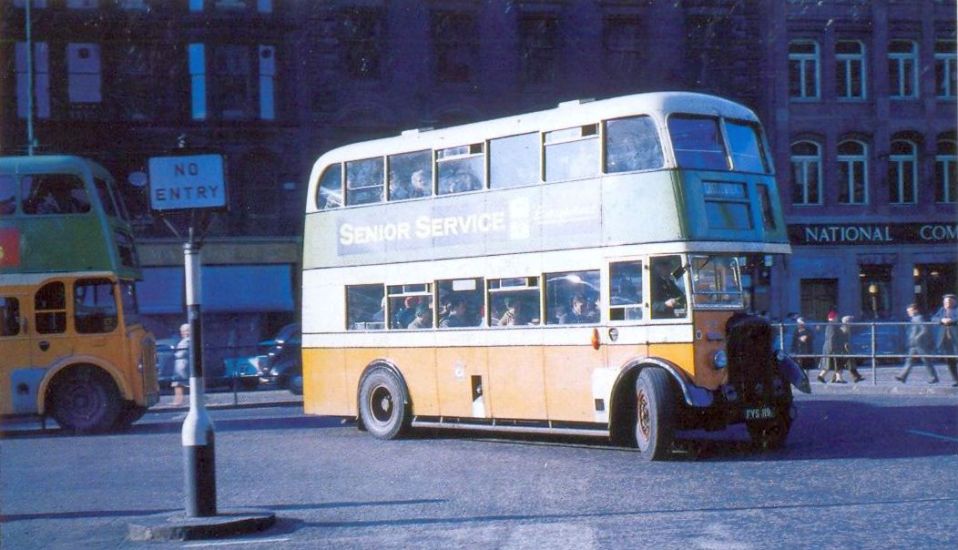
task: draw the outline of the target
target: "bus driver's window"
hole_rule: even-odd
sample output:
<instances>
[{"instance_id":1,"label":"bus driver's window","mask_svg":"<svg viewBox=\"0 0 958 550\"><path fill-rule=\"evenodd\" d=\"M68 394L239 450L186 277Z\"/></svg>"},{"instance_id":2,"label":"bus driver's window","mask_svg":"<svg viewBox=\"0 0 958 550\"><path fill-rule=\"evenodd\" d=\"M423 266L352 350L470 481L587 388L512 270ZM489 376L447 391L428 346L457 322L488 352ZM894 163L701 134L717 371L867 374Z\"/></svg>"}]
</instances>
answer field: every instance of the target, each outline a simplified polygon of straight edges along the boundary
<instances>
[{"instance_id":1,"label":"bus driver's window","mask_svg":"<svg viewBox=\"0 0 958 550\"><path fill-rule=\"evenodd\" d=\"M681 257L676 255L651 258L651 274L650 287L652 306L651 319L672 319L686 316L687 306L684 272L682 268Z\"/></svg>"}]
</instances>

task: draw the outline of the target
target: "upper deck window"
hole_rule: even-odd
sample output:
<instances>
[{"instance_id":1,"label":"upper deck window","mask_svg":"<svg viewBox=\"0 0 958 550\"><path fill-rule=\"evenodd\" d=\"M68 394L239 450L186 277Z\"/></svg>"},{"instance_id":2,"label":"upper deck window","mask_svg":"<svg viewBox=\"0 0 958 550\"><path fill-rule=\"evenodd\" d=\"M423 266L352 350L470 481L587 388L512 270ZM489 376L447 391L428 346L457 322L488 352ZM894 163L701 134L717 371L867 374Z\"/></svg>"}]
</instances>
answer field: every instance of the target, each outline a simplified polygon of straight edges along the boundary
<instances>
[{"instance_id":1,"label":"upper deck window","mask_svg":"<svg viewBox=\"0 0 958 550\"><path fill-rule=\"evenodd\" d=\"M352 205L368 204L382 201L384 197L384 183L383 158L377 157L346 163L346 176L347 204Z\"/></svg>"},{"instance_id":2,"label":"upper deck window","mask_svg":"<svg viewBox=\"0 0 958 550\"><path fill-rule=\"evenodd\" d=\"M432 151L427 150L390 156L388 160L389 188L389 201L426 197L433 195L432 176Z\"/></svg>"},{"instance_id":3,"label":"upper deck window","mask_svg":"<svg viewBox=\"0 0 958 550\"><path fill-rule=\"evenodd\" d=\"M663 156L654 121L647 115L606 121L605 126L605 138L606 148L605 171L609 173L655 169L663 167Z\"/></svg>"},{"instance_id":4,"label":"upper deck window","mask_svg":"<svg viewBox=\"0 0 958 550\"><path fill-rule=\"evenodd\" d=\"M768 169L760 139L759 129L756 125L741 121L726 121L725 126L731 152L733 169L737 171L767 173Z\"/></svg>"},{"instance_id":5,"label":"upper deck window","mask_svg":"<svg viewBox=\"0 0 958 550\"><path fill-rule=\"evenodd\" d=\"M27 214L70 214L85 213L90 210L90 200L85 189L83 180L78 176L70 174L37 174L23 177L21 181L22 211Z\"/></svg>"},{"instance_id":6,"label":"upper deck window","mask_svg":"<svg viewBox=\"0 0 958 550\"><path fill-rule=\"evenodd\" d=\"M95 187L100 201L107 216L114 217L118 217L118 209L114 202L113 198L105 181L101 179L95 179Z\"/></svg>"},{"instance_id":7,"label":"upper deck window","mask_svg":"<svg viewBox=\"0 0 958 550\"><path fill-rule=\"evenodd\" d=\"M438 194L458 193L476 190L483 188L484 174L484 148L482 143L466 145L437 150Z\"/></svg>"},{"instance_id":8,"label":"upper deck window","mask_svg":"<svg viewBox=\"0 0 958 550\"><path fill-rule=\"evenodd\" d=\"M315 197L317 209L329 209L343 206L342 179L342 169L341 164L337 163L326 168L320 178Z\"/></svg>"},{"instance_id":9,"label":"upper deck window","mask_svg":"<svg viewBox=\"0 0 958 550\"><path fill-rule=\"evenodd\" d=\"M595 176L598 171L600 150L598 140L598 124L590 124L583 126L548 132L544 134L545 142L545 181L562 181Z\"/></svg>"},{"instance_id":10,"label":"upper deck window","mask_svg":"<svg viewBox=\"0 0 958 550\"><path fill-rule=\"evenodd\" d=\"M490 140L489 144L490 158L490 167L489 180L490 188L506 188L537 184L539 180L540 141L537 132Z\"/></svg>"},{"instance_id":11,"label":"upper deck window","mask_svg":"<svg viewBox=\"0 0 958 550\"><path fill-rule=\"evenodd\" d=\"M674 115L669 118L668 124L677 164L682 168L713 170L728 170L728 164L725 149L722 142L717 119L710 117L696 117L680 115Z\"/></svg>"}]
</instances>

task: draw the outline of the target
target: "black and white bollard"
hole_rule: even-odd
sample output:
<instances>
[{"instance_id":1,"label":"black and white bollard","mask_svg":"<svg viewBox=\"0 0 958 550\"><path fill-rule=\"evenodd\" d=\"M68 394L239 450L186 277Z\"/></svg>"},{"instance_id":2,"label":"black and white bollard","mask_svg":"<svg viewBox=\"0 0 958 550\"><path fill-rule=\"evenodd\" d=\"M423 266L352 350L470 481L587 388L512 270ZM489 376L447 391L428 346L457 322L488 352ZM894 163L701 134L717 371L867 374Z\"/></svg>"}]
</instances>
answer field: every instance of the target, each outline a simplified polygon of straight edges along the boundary
<instances>
[{"instance_id":1,"label":"black and white bollard","mask_svg":"<svg viewBox=\"0 0 958 550\"><path fill-rule=\"evenodd\" d=\"M182 427L181 436L183 449L186 515L192 517L207 517L217 515L216 496L214 426L205 406L205 382L202 359L201 286L201 246L192 239L184 245L186 289L186 301L190 331L190 387L189 410Z\"/></svg>"}]
</instances>

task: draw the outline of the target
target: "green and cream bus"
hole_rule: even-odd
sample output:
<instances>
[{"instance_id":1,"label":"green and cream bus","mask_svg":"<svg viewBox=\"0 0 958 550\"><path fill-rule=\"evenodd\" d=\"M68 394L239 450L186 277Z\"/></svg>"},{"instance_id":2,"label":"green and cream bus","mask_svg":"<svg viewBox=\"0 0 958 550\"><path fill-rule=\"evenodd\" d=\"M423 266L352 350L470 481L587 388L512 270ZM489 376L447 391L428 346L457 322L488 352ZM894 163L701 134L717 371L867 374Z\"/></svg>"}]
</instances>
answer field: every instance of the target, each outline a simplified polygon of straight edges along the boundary
<instances>
[{"instance_id":1,"label":"green and cream bus","mask_svg":"<svg viewBox=\"0 0 958 550\"><path fill-rule=\"evenodd\" d=\"M0 384L0 415L38 415L53 417L62 428L78 432L98 432L129 425L158 400L154 337L140 323L134 284L141 274L131 226L113 179L103 167L87 159L73 156L0 157Z\"/></svg>"}]
</instances>

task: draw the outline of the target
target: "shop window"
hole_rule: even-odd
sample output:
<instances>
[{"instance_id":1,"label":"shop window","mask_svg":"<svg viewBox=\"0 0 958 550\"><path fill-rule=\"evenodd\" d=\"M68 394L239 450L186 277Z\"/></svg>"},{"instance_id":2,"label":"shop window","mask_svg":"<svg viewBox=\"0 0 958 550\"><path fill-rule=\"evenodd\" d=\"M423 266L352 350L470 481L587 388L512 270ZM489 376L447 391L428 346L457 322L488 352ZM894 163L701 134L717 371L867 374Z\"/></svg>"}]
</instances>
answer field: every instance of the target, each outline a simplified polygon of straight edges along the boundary
<instances>
[{"instance_id":1,"label":"shop window","mask_svg":"<svg viewBox=\"0 0 958 550\"><path fill-rule=\"evenodd\" d=\"M861 265L859 273L862 317L866 319L877 319L886 317L894 313L892 306L892 275L892 265Z\"/></svg>"},{"instance_id":2,"label":"shop window","mask_svg":"<svg viewBox=\"0 0 958 550\"><path fill-rule=\"evenodd\" d=\"M914 300L922 312L928 316L932 315L941 307L944 294L954 294L958 289L958 265L951 263L927 263L925 264L915 264L913 268L913 279L915 296Z\"/></svg>"}]
</instances>

